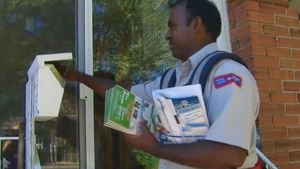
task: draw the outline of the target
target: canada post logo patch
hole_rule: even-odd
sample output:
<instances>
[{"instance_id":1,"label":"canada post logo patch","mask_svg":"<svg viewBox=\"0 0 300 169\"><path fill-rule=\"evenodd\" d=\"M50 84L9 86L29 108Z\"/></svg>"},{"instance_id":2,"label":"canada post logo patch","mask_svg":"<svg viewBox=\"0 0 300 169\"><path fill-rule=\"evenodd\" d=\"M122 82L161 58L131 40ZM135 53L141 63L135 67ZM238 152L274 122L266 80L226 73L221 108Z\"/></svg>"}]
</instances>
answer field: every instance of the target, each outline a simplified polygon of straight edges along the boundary
<instances>
[{"instance_id":1,"label":"canada post logo patch","mask_svg":"<svg viewBox=\"0 0 300 169\"><path fill-rule=\"evenodd\" d=\"M234 84L238 86L239 87L241 87L242 83L242 81L241 77L238 76L233 73L228 73L230 74L226 74L218 76L214 78L214 85L216 89L218 89L224 87L233 83Z\"/></svg>"}]
</instances>

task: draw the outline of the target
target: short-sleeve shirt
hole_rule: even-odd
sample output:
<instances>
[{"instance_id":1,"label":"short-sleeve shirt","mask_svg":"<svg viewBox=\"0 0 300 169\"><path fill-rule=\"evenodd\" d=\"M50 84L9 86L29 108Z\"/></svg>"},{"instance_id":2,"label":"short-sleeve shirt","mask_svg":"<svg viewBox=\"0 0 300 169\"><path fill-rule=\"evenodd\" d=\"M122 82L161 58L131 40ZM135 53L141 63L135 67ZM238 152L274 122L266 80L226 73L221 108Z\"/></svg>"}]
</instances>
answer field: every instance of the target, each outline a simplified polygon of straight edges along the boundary
<instances>
[{"instance_id":1,"label":"short-sleeve shirt","mask_svg":"<svg viewBox=\"0 0 300 169\"><path fill-rule=\"evenodd\" d=\"M240 168L249 168L254 166L257 161L257 157L255 149L256 145L256 128L255 121L258 114L259 106L259 96L255 80L249 71L243 66L241 64L229 59L225 59L218 63L211 71L206 84L203 96L206 105L207 113L210 125L209 129L204 139L236 146L244 149L248 151L248 155ZM175 66L177 80L175 86L181 86L187 83L193 71L199 62L205 58L209 54L218 50L216 43L211 43L198 51L190 57L187 61L183 62L178 61ZM153 81L146 82L138 85L132 86L131 91L144 99L148 100L153 102L152 91L160 88L160 77L159 77ZM171 168L174 169L191 169L191 167L179 165L177 163L161 159L159 165L159 169Z\"/></svg>"}]
</instances>

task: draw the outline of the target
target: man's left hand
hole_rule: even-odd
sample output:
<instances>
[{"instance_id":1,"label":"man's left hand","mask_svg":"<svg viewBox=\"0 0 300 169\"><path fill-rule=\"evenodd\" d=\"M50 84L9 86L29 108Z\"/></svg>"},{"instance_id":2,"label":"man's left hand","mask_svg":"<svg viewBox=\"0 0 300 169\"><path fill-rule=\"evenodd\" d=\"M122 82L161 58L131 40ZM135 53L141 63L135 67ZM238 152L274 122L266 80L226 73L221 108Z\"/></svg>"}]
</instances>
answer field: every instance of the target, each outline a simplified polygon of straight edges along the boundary
<instances>
[{"instance_id":1,"label":"man's left hand","mask_svg":"<svg viewBox=\"0 0 300 169\"><path fill-rule=\"evenodd\" d=\"M122 133L122 135L126 142L134 148L148 152L151 150L155 149L159 144L155 138L151 133L148 128L144 122L142 122L140 129L140 131L138 135L132 135L124 133Z\"/></svg>"}]
</instances>

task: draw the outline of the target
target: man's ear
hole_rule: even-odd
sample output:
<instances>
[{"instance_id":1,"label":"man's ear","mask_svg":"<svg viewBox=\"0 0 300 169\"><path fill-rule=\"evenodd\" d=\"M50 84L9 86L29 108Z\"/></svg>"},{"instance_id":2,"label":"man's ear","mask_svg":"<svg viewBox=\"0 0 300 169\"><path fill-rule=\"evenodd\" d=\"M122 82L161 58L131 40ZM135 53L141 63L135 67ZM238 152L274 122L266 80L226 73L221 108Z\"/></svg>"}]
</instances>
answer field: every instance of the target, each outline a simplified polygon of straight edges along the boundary
<instances>
[{"instance_id":1,"label":"man's ear","mask_svg":"<svg viewBox=\"0 0 300 169\"><path fill-rule=\"evenodd\" d=\"M201 29L204 29L203 22L202 23L202 18L198 16L196 17L194 17L191 22L191 26L192 26L194 32L198 32L203 30Z\"/></svg>"}]
</instances>

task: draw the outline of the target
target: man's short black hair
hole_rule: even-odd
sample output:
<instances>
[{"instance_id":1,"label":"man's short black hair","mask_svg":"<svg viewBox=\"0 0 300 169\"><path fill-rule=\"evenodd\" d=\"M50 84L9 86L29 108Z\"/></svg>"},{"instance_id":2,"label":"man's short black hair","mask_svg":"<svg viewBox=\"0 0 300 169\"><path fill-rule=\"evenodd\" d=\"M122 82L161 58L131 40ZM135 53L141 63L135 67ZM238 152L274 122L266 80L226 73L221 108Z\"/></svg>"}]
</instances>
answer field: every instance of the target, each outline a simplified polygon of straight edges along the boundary
<instances>
[{"instance_id":1,"label":"man's short black hair","mask_svg":"<svg viewBox=\"0 0 300 169\"><path fill-rule=\"evenodd\" d=\"M169 0L168 3L169 7L172 8L178 5L185 4L186 11L188 12L189 16L187 16L187 24L190 24L193 18L199 16L206 27L207 32L216 40L219 35L220 35L221 31L221 19L220 14L216 6L211 2L207 0Z\"/></svg>"}]
</instances>

